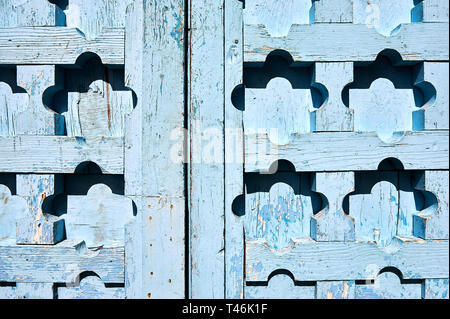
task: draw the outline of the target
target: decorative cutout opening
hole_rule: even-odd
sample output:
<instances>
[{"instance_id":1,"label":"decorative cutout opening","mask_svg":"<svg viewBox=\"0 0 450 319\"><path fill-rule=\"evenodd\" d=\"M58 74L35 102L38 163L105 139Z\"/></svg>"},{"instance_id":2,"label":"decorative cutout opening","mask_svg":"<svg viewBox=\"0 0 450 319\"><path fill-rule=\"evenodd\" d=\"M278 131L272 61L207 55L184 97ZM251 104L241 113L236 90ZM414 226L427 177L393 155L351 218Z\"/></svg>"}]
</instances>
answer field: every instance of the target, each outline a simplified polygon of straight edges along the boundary
<instances>
[{"instance_id":1,"label":"decorative cutout opening","mask_svg":"<svg viewBox=\"0 0 450 319\"><path fill-rule=\"evenodd\" d=\"M375 61L371 62L354 62L354 81L344 87L342 94L342 100L347 107L350 107L349 96L349 89L370 89L371 83L380 78L387 79L391 81L396 89L412 89L414 94L415 106L419 108L435 99L436 91L434 87L431 83L417 81L418 74L423 66L423 62L403 61L401 56L396 50L386 49L379 53Z\"/></svg>"},{"instance_id":2,"label":"decorative cutout opening","mask_svg":"<svg viewBox=\"0 0 450 319\"><path fill-rule=\"evenodd\" d=\"M355 131L376 131L381 139L386 142L394 141L404 135L399 132L421 130L425 127L424 107L434 103L436 96L436 90L432 84L423 80L423 62L411 62L403 61L399 53L395 50L387 49L379 53L375 61L371 62L359 62L354 64L354 81L343 88L342 99L345 105L355 110L354 125ZM385 114L383 118L380 113Z\"/></svg>"},{"instance_id":3,"label":"decorative cutout opening","mask_svg":"<svg viewBox=\"0 0 450 319\"><path fill-rule=\"evenodd\" d=\"M0 185L5 185L5 186L10 189L11 195L17 195L16 190L16 174L12 173L0 173Z\"/></svg>"},{"instance_id":4,"label":"decorative cutout opening","mask_svg":"<svg viewBox=\"0 0 450 319\"><path fill-rule=\"evenodd\" d=\"M124 66L104 65L98 55L90 52L80 54L74 66L58 66L56 72L55 85L46 89L43 95L43 104L58 113L64 115L65 121L65 135L72 136L82 136L88 139L97 139L103 136L123 136L124 126L124 116L130 113L137 103L137 96L133 90L124 85Z\"/></svg>"},{"instance_id":5,"label":"decorative cutout opening","mask_svg":"<svg viewBox=\"0 0 450 319\"><path fill-rule=\"evenodd\" d=\"M2 82L8 85L11 91L10 93L14 94L21 93L26 93L25 89L17 85L17 68L16 66L4 65L0 65L0 85ZM4 92L0 91L0 95L1 93L5 94L7 92ZM1 90L1 85L0 88Z\"/></svg>"},{"instance_id":6,"label":"decorative cutout opening","mask_svg":"<svg viewBox=\"0 0 450 319\"><path fill-rule=\"evenodd\" d=\"M392 219L391 224L392 229L378 229L377 227L384 227L386 221L377 226L374 226L378 233L385 237L383 246L389 244L390 240L386 232L392 232L392 236L398 236L409 237L414 236L414 215L427 213L431 214L435 212L437 207L437 198L432 192L425 190L423 185L424 175L425 171L409 170L404 170L403 164L398 159L392 158L388 158L379 163L378 171L359 171L355 172L355 190L345 196L343 203L343 209L345 213L357 219L362 218L361 223L376 222L376 218L370 214L370 211L382 210L387 215L378 221L380 222L386 218ZM353 204L350 204L350 197L355 196ZM363 206L369 211L363 211ZM361 231L367 231L366 227L360 226L366 229ZM375 196L372 201L370 196ZM379 235L374 233L375 238ZM363 236L369 236L367 233ZM368 218L367 222L364 218ZM372 204L374 207L370 208Z\"/></svg>"},{"instance_id":7,"label":"decorative cutout opening","mask_svg":"<svg viewBox=\"0 0 450 319\"><path fill-rule=\"evenodd\" d=\"M279 77L287 79L291 84L293 89L310 89L314 108L319 108L325 102L328 97L328 93L325 87L319 83L315 83L313 78L314 72L314 63L300 62L295 62L289 52L282 50L275 50L268 55L264 63L254 62L245 63L244 66L243 86L246 88L258 88L262 89L266 88L268 83L273 79ZM233 103L237 109L241 109L239 104ZM242 96L239 101L243 101Z\"/></svg>"}]
</instances>

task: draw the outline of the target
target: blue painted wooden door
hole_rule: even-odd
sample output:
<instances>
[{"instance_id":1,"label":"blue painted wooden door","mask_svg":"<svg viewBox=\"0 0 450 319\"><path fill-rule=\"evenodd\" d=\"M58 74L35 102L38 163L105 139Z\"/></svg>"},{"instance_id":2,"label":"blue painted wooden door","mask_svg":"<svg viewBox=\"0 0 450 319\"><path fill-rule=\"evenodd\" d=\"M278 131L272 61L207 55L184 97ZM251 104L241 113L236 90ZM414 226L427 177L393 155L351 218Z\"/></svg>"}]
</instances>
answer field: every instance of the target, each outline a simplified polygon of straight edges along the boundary
<instances>
[{"instance_id":1,"label":"blue painted wooden door","mask_svg":"<svg viewBox=\"0 0 450 319\"><path fill-rule=\"evenodd\" d=\"M448 121L448 2L444 0L403 1L323 0L103 0L94 2L87 0L0 0L0 298L448 298L448 205L449 156Z\"/></svg>"}]
</instances>

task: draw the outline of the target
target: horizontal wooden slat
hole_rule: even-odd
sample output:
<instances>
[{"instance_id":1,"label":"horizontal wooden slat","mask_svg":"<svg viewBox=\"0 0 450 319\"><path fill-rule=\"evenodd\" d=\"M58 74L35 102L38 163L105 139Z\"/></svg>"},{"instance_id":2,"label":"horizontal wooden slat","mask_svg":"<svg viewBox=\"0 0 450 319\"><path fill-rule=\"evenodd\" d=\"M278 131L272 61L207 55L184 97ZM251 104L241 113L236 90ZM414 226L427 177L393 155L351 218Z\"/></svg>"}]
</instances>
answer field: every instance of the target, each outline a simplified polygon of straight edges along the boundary
<instances>
[{"instance_id":1,"label":"horizontal wooden slat","mask_svg":"<svg viewBox=\"0 0 450 319\"><path fill-rule=\"evenodd\" d=\"M25 173L73 173L76 167L81 163L87 161L91 161L97 164L102 170L104 174L123 174L124 160L124 147L123 138L104 138L98 143L90 145L86 143L83 138L60 136L15 136L13 137L0 137L0 173L8 172Z\"/></svg>"},{"instance_id":2,"label":"horizontal wooden slat","mask_svg":"<svg viewBox=\"0 0 450 319\"><path fill-rule=\"evenodd\" d=\"M79 56L85 52L92 52L100 56L104 64L124 64L124 28L106 28L100 36L93 40L87 40L81 32L75 28L59 27L21 27L19 28L4 28L0 29L0 64L74 64Z\"/></svg>"},{"instance_id":3,"label":"horizontal wooden slat","mask_svg":"<svg viewBox=\"0 0 450 319\"><path fill-rule=\"evenodd\" d=\"M42 282L75 283L77 280L77 276L86 271L90 271L95 272L106 283L120 283L124 282L124 247L104 248L96 252L91 252L91 256L85 255L76 248L81 244L71 241L65 241L54 246L41 246L21 245L0 247L0 281L9 282Z\"/></svg>"},{"instance_id":4,"label":"horizontal wooden slat","mask_svg":"<svg viewBox=\"0 0 450 319\"><path fill-rule=\"evenodd\" d=\"M443 278L448 278L449 269L448 256L449 249L448 241L426 241L422 240L404 241L397 239L394 244L383 249L378 248L376 243L356 242L318 242L311 240L302 240L293 242L290 247L277 251L273 250L261 239L246 242L246 269L247 281L267 281L270 274L275 270L284 269L290 271L296 280L303 281L330 280L363 280L370 279L385 267L394 267L402 272L404 279Z\"/></svg>"},{"instance_id":5,"label":"horizontal wooden slat","mask_svg":"<svg viewBox=\"0 0 450 319\"><path fill-rule=\"evenodd\" d=\"M297 171L347 171L376 170L382 160L390 157L397 158L402 162L405 169L449 169L449 134L448 130L435 131L419 131L409 132L395 143L386 143L379 139L376 133L346 132L327 132L291 135L290 144L284 145L276 145L271 143L267 134L251 135L246 135L245 158L245 172L267 171L272 163L279 159L285 159L295 165Z\"/></svg>"},{"instance_id":6,"label":"horizontal wooden slat","mask_svg":"<svg viewBox=\"0 0 450 319\"><path fill-rule=\"evenodd\" d=\"M275 50L284 50L289 52L293 57L295 61L322 61L326 62L337 61L371 61L375 59L378 53L385 49L393 49L399 52L406 61L420 61L449 60L448 23L421 23L403 24L395 34L389 37L385 37L377 32L374 28L369 28L365 25L329 23L331 24L315 24L293 25L287 37L271 37L263 25L245 25L244 32L245 43L244 48L244 62L263 62L268 54Z\"/></svg>"}]
</instances>

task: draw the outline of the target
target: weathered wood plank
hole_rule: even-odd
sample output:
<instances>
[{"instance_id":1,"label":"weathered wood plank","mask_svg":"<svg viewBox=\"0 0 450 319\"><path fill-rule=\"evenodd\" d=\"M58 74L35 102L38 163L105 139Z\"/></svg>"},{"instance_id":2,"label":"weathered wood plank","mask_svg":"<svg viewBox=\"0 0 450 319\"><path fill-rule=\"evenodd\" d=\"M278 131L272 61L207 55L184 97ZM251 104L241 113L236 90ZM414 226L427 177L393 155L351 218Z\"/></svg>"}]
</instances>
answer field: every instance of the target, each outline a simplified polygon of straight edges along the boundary
<instances>
[{"instance_id":1,"label":"weathered wood plank","mask_svg":"<svg viewBox=\"0 0 450 319\"><path fill-rule=\"evenodd\" d=\"M87 251L84 244L66 240L54 246L37 246L29 245L7 246L0 246L0 281L12 282L67 283L75 283L79 275L83 272L88 271L92 271L99 275L103 282L110 283L120 283L124 282L124 247L105 248L95 251Z\"/></svg>"},{"instance_id":2,"label":"weathered wood plank","mask_svg":"<svg viewBox=\"0 0 450 319\"><path fill-rule=\"evenodd\" d=\"M224 290L224 167L223 163L224 145L224 52L223 44L224 22L224 1L190 0L190 32L189 77L190 81L189 112L189 129L190 147L188 168L189 172L189 204L190 232L189 236L190 252L190 298L224 298ZM211 237L211 233L217 234Z\"/></svg>"},{"instance_id":3,"label":"weathered wood plank","mask_svg":"<svg viewBox=\"0 0 450 319\"><path fill-rule=\"evenodd\" d=\"M233 213L233 202L237 196L244 194L244 184L243 177L244 169L243 164L244 156L243 152L244 146L244 139L242 123L243 119L242 111L235 108L232 102L232 94L235 87L243 83L243 36L242 32L243 16L243 3L237 0L228 0L225 5L225 58L224 62L225 68L225 136L225 196L224 200L225 210L225 298L234 299L244 298L244 231L242 218Z\"/></svg>"},{"instance_id":4,"label":"weathered wood plank","mask_svg":"<svg viewBox=\"0 0 450 319\"><path fill-rule=\"evenodd\" d=\"M432 204L413 217L414 235L426 239L449 239L449 171L426 171L422 179L418 184L416 188L422 190L432 193L436 198L436 202L425 204Z\"/></svg>"},{"instance_id":5,"label":"weathered wood plank","mask_svg":"<svg viewBox=\"0 0 450 319\"><path fill-rule=\"evenodd\" d=\"M27 135L62 135L64 131L64 117L45 107L43 103L43 94L46 89L55 85L55 66L35 65L20 65L16 67L16 72L10 72L10 85L0 84L0 95L2 96L3 106L0 112L0 136L29 134ZM17 84L15 88L9 86ZM20 87L24 90L17 91ZM12 78L15 74L17 78Z\"/></svg>"},{"instance_id":6,"label":"weathered wood plank","mask_svg":"<svg viewBox=\"0 0 450 319\"><path fill-rule=\"evenodd\" d=\"M70 28L76 28L80 30L87 39L94 39L100 36L104 28L119 28L125 26L125 14L127 6L131 4L135 0L104 0L96 1L94 6L91 0L70 0L68 3L68 7L64 11L66 18L66 26Z\"/></svg>"},{"instance_id":7,"label":"weathered wood plank","mask_svg":"<svg viewBox=\"0 0 450 319\"><path fill-rule=\"evenodd\" d=\"M295 167L297 171L347 171L376 170L379 164L383 159L391 157L399 159L402 163L405 169L448 169L449 145L449 131L441 131L420 131L408 132L396 142L386 143L380 140L375 133L343 132L326 132L291 136L291 143L287 145L277 145L271 144L267 135L263 134L246 136L245 155L245 168L246 172L267 171L272 163L279 159L289 160Z\"/></svg>"},{"instance_id":8,"label":"weathered wood plank","mask_svg":"<svg viewBox=\"0 0 450 319\"><path fill-rule=\"evenodd\" d=\"M74 64L79 56L85 52L92 52L101 57L103 64L124 64L124 28L118 28L104 29L100 36L94 40L87 40L77 29L62 27L22 27L18 28L0 28L0 64Z\"/></svg>"},{"instance_id":9,"label":"weathered wood plank","mask_svg":"<svg viewBox=\"0 0 450 319\"><path fill-rule=\"evenodd\" d=\"M335 62L374 61L379 52L387 48L398 51L404 60L411 61L449 60L448 23L421 23L403 24L396 34L390 37L386 37L380 34L374 29L368 28L364 25L332 23L330 24L292 25L288 36L281 38L270 37L264 26L246 26L244 36L246 40L244 46L244 62L264 62L270 52L281 49L289 52L295 61Z\"/></svg>"},{"instance_id":10,"label":"weathered wood plank","mask_svg":"<svg viewBox=\"0 0 450 319\"><path fill-rule=\"evenodd\" d=\"M20 174L16 176L17 184L17 194L26 200L28 208L23 215L16 215L16 240L17 244L37 245L52 245L56 244L64 239L64 220L58 217L44 213L44 202L48 197L55 196L62 192L63 185L62 176L35 174L30 174L24 175Z\"/></svg>"},{"instance_id":11,"label":"weathered wood plank","mask_svg":"<svg viewBox=\"0 0 450 319\"><path fill-rule=\"evenodd\" d=\"M133 199L137 206L137 215L142 214L142 238L135 237L142 242L136 248L142 251L142 272L127 282L127 290L137 291L129 286L140 280L138 298L185 298L185 211L184 146L177 138L184 127L184 44L184 0L166 0L155 2L137 0L128 10L129 17L127 26L137 28L129 31L130 37L127 42L130 46L128 62L133 61L126 69L126 85L131 87L137 94L138 103L127 121L126 134L127 151L125 195ZM185 137L181 134L182 143ZM141 260L138 253L138 263Z\"/></svg>"},{"instance_id":12,"label":"weathered wood plank","mask_svg":"<svg viewBox=\"0 0 450 319\"><path fill-rule=\"evenodd\" d=\"M144 257L148 250L148 243L144 241L145 228L147 225L148 216L144 215L146 211L143 207L143 185L142 181L143 175L141 172L142 162L143 141L142 130L144 123L142 119L143 113L143 107L141 102L143 81L142 64L143 50L144 44L142 40L144 32L144 5L143 1L134 1L134 3L128 6L126 11L125 62L125 86L132 88L138 97L135 109L130 114L125 117L125 167L127 168L124 172L125 185L124 194L132 199L136 209L136 215L133 221L125 226L125 293L127 298L132 299L148 297L143 281L148 278L147 269L144 265L143 261Z\"/></svg>"},{"instance_id":13,"label":"weathered wood plank","mask_svg":"<svg viewBox=\"0 0 450 319\"><path fill-rule=\"evenodd\" d=\"M368 271L373 265L381 269L388 266L400 269L404 279L441 278L447 278L449 269L448 260L448 241L433 241L415 240L410 242L397 239L394 244L386 249L380 249L374 243L354 242L318 242L311 240L296 241L289 247L279 251L271 249L263 240L246 241L246 275L248 281L266 281L271 273L279 269L285 269L291 272L296 280L360 280L373 279Z\"/></svg>"},{"instance_id":14,"label":"weathered wood plank","mask_svg":"<svg viewBox=\"0 0 450 319\"><path fill-rule=\"evenodd\" d=\"M85 161L91 161L97 164L102 170L103 174L122 174L124 169L124 151L123 138L106 138L93 146L86 144L83 138L56 136L16 136L12 137L0 137L0 172L43 173L73 173L78 165Z\"/></svg>"},{"instance_id":15,"label":"weathered wood plank","mask_svg":"<svg viewBox=\"0 0 450 319\"><path fill-rule=\"evenodd\" d=\"M63 9L47 1L37 0L24 0L20 1L14 0L0 0L0 28L28 26L64 26L64 14Z\"/></svg>"}]
</instances>

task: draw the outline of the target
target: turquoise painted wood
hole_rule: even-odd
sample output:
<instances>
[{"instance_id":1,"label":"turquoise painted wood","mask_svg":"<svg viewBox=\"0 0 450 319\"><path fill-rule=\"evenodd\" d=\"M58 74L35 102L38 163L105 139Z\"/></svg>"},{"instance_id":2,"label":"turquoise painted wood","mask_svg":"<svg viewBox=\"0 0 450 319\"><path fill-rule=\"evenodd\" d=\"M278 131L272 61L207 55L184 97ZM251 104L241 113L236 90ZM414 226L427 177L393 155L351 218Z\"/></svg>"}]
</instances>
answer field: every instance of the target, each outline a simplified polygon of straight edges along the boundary
<instances>
[{"instance_id":1,"label":"turquoise painted wood","mask_svg":"<svg viewBox=\"0 0 450 319\"><path fill-rule=\"evenodd\" d=\"M449 6L447 0L244 0L98 0L0 0L0 298L108 299L139 298L201 298L392 299L449 299L449 143L448 40Z\"/></svg>"}]
</instances>

